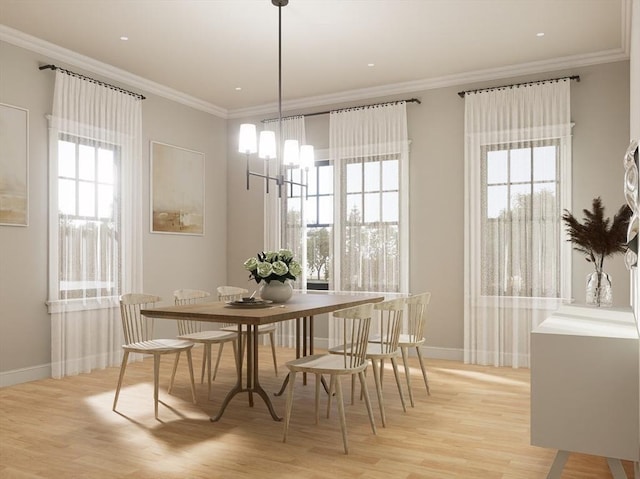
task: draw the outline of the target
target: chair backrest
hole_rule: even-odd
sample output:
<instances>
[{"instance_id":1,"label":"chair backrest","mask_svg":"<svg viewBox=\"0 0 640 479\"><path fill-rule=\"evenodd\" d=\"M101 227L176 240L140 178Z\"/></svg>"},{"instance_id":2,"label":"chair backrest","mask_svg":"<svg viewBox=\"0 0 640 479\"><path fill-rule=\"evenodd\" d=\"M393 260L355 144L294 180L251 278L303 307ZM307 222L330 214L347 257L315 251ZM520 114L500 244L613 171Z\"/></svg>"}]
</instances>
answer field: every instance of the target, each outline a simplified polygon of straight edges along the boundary
<instances>
[{"instance_id":1,"label":"chair backrest","mask_svg":"<svg viewBox=\"0 0 640 479\"><path fill-rule=\"evenodd\" d=\"M232 301L239 300L248 293L248 290L243 288L232 286L220 286L217 288L218 298L219 301Z\"/></svg>"},{"instance_id":2,"label":"chair backrest","mask_svg":"<svg viewBox=\"0 0 640 479\"><path fill-rule=\"evenodd\" d=\"M368 303L363 305L347 308L333 312L334 317L342 319L344 347L341 353L344 359L344 367L349 369L359 367L366 362L366 355L371 319L373 312L373 303Z\"/></svg>"},{"instance_id":3,"label":"chair backrest","mask_svg":"<svg viewBox=\"0 0 640 479\"><path fill-rule=\"evenodd\" d=\"M402 323L405 302L405 298L398 298L377 303L374 304L374 309L380 311L380 339L381 353L385 354L394 352L398 349L398 345Z\"/></svg>"},{"instance_id":4,"label":"chair backrest","mask_svg":"<svg viewBox=\"0 0 640 479\"><path fill-rule=\"evenodd\" d=\"M423 293L411 296L406 299L408 318L408 333L411 341L421 341L425 339L426 310L431 298L431 293L428 292Z\"/></svg>"},{"instance_id":5,"label":"chair backrest","mask_svg":"<svg viewBox=\"0 0 640 479\"><path fill-rule=\"evenodd\" d=\"M209 292L201 290L189 289L180 289L173 292L175 305L195 304L210 296ZM198 321L184 320L178 320L178 329L179 335L190 334L202 331L202 322Z\"/></svg>"},{"instance_id":6,"label":"chair backrest","mask_svg":"<svg viewBox=\"0 0 640 479\"><path fill-rule=\"evenodd\" d=\"M146 341L153 339L153 334L154 322L153 318L147 317L140 314L141 309L153 308L155 304L162 300L158 296L146 294L137 294L125 294L120 297L120 302L121 316L125 340L126 344L136 343Z\"/></svg>"}]
</instances>

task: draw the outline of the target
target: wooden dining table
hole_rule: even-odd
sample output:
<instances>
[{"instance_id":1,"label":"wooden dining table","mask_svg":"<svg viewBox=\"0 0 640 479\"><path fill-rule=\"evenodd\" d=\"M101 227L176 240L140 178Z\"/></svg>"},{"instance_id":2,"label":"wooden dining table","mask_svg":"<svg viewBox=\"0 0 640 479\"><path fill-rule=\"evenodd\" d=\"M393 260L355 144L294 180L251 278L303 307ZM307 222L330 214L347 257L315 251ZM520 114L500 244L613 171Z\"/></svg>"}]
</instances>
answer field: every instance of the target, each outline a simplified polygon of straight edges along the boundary
<instances>
[{"instance_id":1,"label":"wooden dining table","mask_svg":"<svg viewBox=\"0 0 640 479\"><path fill-rule=\"evenodd\" d=\"M295 292L290 300L283 304L271 304L261 307L236 306L229 302L205 302L194 304L175 306L168 306L142 310L141 314L148 317L179 320L194 320L207 322L230 323L236 324L238 333L237 350L241 359L237 372L236 384L226 395L217 414L210 420L216 422L221 418L231 399L239 393L248 392L249 406L253 407L253 393L258 394L262 398L274 420L281 421L281 417L277 415L268 394L259 383L259 362L258 347L259 325L273 323L296 319L296 357L314 353L313 344L313 330L314 316L368 303L384 301L384 296L375 294L310 292ZM243 383L243 369L242 364L244 356L242 336L244 327L247 334L246 355L247 364L246 387Z\"/></svg>"}]
</instances>

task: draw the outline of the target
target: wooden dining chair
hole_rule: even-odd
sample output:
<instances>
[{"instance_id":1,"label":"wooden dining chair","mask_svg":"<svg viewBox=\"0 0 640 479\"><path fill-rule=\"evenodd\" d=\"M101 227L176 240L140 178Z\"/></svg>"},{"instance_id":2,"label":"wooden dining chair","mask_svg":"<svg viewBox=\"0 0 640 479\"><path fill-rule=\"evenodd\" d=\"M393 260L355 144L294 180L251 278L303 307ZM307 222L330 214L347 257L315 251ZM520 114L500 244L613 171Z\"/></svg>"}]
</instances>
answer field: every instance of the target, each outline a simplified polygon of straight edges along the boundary
<instances>
[{"instance_id":1,"label":"wooden dining chair","mask_svg":"<svg viewBox=\"0 0 640 479\"><path fill-rule=\"evenodd\" d=\"M115 411L130 352L154 356L154 406L155 418L158 419L158 398L160 359L162 355L176 354L168 392L171 393L181 352L185 352L187 357L190 376L191 388L193 402L196 403L196 395L191 353L194 343L190 341L179 339L153 339L154 319L140 314L141 309L151 308L162 299L157 296L145 294L125 294L120 297L120 308L125 340L126 344L122 346L124 353L113 404L113 411Z\"/></svg>"},{"instance_id":2,"label":"wooden dining chair","mask_svg":"<svg viewBox=\"0 0 640 479\"><path fill-rule=\"evenodd\" d=\"M243 288L232 286L221 286L217 288L219 302L220 301L230 301L239 300L248 294L248 290ZM258 335L268 335L270 342L275 374L278 377L278 369L275 345L275 341L276 323L271 323L269 324L263 324L258 326ZM237 333L237 324L229 323L225 323L221 329L227 331L232 331ZM222 344L218 351L218 357L216 361L215 370L217 370L223 346ZM246 332L243 331L243 344L246 344Z\"/></svg>"},{"instance_id":3,"label":"wooden dining chair","mask_svg":"<svg viewBox=\"0 0 640 479\"><path fill-rule=\"evenodd\" d=\"M417 353L424 381L426 387L427 395L430 395L430 389L428 379L421 348L425 341L426 317L427 319L426 311L430 302L431 294L429 291L411 296L405 299L407 305L408 333L400 335L398 344L402 354L403 363L411 407L415 407L411 385L410 372L407 359L409 348L415 348Z\"/></svg>"},{"instance_id":4,"label":"wooden dining chair","mask_svg":"<svg viewBox=\"0 0 640 479\"><path fill-rule=\"evenodd\" d=\"M283 442L287 440L288 432L292 410L296 373L309 373L315 375L315 423L319 423L319 403L322 375L330 375L330 381L327 408L327 418L330 414L331 400L334 391L337 399L344 450L345 454L349 453L343 395L341 383L341 376L358 376L361 385L371 427L374 434L377 434L364 373L368 364L366 355L373 305L370 303L337 311L333 313L334 318L339 318L342 323L343 339L346 346L340 354L316 354L302 357L285 363L290 373L287 393L284 423Z\"/></svg>"},{"instance_id":5,"label":"wooden dining chair","mask_svg":"<svg viewBox=\"0 0 640 479\"><path fill-rule=\"evenodd\" d=\"M178 320L178 338L187 340L204 345L204 349L201 373L201 385L204 381L205 369L207 374L208 384L208 398L211 399L211 392L212 374L211 367L212 345L217 344L220 351L225 343L231 342L234 349L234 356L237 364L236 344L237 332L218 330L202 330L203 321L185 320ZM180 289L173 292L175 305L194 304L203 300L210 296L209 292L201 290L189 289ZM217 369L217 362L213 378L214 380Z\"/></svg>"},{"instance_id":6,"label":"wooden dining chair","mask_svg":"<svg viewBox=\"0 0 640 479\"><path fill-rule=\"evenodd\" d=\"M379 333L369 338L365 354L366 359L371 361L382 423L383 427L386 427L386 418L383 393L383 373L385 360L390 360L402 406L404 412L406 412L406 407L397 365L397 358L402 354L398 347L405 303L404 297L375 303L373 307L378 313L378 327ZM342 354L345 344L329 349L330 353ZM352 381L352 401L353 403L355 381Z\"/></svg>"}]
</instances>

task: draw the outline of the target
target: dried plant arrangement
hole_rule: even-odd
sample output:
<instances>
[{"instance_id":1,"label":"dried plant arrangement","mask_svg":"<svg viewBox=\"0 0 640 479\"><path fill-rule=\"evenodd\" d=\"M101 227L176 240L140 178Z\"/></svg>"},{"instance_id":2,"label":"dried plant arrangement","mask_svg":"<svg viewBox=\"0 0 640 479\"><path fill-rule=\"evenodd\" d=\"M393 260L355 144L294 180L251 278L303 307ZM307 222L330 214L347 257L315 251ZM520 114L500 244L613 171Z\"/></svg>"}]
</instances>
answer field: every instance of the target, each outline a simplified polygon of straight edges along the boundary
<instances>
[{"instance_id":1,"label":"dried plant arrangement","mask_svg":"<svg viewBox=\"0 0 640 479\"><path fill-rule=\"evenodd\" d=\"M601 197L593 198L592 211L585 209L583 211L584 216L582 224L566 209L562 217L566 225L569 239L574 244L573 249L584 254L587 261L593 263L597 273L602 271L604 259L609 256L626 251L626 236L628 224L632 211L625 203L614 216L612 222L610 218L604 218L604 208Z\"/></svg>"}]
</instances>

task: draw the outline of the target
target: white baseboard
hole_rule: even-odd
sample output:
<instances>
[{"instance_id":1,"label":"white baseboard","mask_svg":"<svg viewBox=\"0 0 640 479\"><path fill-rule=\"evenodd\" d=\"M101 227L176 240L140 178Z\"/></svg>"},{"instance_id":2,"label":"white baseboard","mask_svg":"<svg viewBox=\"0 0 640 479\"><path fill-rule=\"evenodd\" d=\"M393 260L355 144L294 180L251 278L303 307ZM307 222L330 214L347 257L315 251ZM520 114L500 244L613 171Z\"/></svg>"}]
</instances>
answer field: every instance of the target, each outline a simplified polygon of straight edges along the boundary
<instances>
[{"instance_id":1,"label":"white baseboard","mask_svg":"<svg viewBox=\"0 0 640 479\"><path fill-rule=\"evenodd\" d=\"M51 364L45 364L36 366L8 371L0 372L0 387L5 387L28 382L38 380L51 378Z\"/></svg>"}]
</instances>

